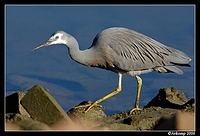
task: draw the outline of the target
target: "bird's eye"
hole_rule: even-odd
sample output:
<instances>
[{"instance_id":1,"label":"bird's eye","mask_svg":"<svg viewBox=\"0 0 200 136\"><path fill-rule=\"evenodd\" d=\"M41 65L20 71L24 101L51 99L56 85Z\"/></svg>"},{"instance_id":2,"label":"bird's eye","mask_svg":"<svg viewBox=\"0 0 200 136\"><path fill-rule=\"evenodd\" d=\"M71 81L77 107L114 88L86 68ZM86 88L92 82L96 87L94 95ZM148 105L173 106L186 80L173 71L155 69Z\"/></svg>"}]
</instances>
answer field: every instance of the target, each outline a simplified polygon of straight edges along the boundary
<instances>
[{"instance_id":1,"label":"bird's eye","mask_svg":"<svg viewBox=\"0 0 200 136\"><path fill-rule=\"evenodd\" d=\"M59 37L60 36L56 36L55 39L58 39Z\"/></svg>"}]
</instances>

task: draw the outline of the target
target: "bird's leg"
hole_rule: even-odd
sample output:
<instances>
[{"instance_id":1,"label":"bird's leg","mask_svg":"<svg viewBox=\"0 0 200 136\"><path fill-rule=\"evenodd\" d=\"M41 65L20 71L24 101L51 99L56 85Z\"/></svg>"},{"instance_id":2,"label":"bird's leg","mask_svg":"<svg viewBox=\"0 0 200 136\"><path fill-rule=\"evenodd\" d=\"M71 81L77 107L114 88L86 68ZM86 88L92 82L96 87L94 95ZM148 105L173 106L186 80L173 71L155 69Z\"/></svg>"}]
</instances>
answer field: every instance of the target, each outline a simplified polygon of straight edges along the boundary
<instances>
[{"instance_id":1,"label":"bird's leg","mask_svg":"<svg viewBox=\"0 0 200 136\"><path fill-rule=\"evenodd\" d=\"M74 108L75 109L83 107L88 107L92 105L93 104L87 104L85 105L80 105L72 108ZM101 105L99 105L95 104L97 105L93 105L97 107L104 108L105 110L105 107Z\"/></svg>"},{"instance_id":2,"label":"bird's leg","mask_svg":"<svg viewBox=\"0 0 200 136\"><path fill-rule=\"evenodd\" d=\"M116 90L109 94L98 100L94 102L89 106L85 112L85 113L94 106L98 104L96 103L99 103L104 100L110 98L108 97L112 97L114 95L118 94L121 90L121 84L122 74L119 73L119 77L118 88L117 86Z\"/></svg>"},{"instance_id":3,"label":"bird's leg","mask_svg":"<svg viewBox=\"0 0 200 136\"><path fill-rule=\"evenodd\" d=\"M142 83L142 79L138 76L136 74L135 78L136 77L138 85L137 93L135 105L135 108L130 111L130 115L133 111L137 110L141 110L139 107L139 100L140 94Z\"/></svg>"},{"instance_id":4,"label":"bird's leg","mask_svg":"<svg viewBox=\"0 0 200 136\"><path fill-rule=\"evenodd\" d=\"M78 106L74 108L84 107L88 107L85 112L85 113L89 111L89 109L90 109L94 106L98 106L100 105L96 105L99 103L106 99L107 99L112 96L118 94L121 90L121 82L122 74L119 73L119 81L118 86L115 91L114 91L111 93L96 101L91 104Z\"/></svg>"}]
</instances>

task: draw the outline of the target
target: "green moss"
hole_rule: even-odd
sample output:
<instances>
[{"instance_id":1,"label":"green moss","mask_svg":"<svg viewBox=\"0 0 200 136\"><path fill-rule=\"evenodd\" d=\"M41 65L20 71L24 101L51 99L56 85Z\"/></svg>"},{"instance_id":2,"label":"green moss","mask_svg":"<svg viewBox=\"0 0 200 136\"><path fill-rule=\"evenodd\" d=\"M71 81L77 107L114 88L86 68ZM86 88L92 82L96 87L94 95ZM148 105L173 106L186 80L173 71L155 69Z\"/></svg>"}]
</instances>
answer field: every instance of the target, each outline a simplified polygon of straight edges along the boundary
<instances>
[{"instance_id":1,"label":"green moss","mask_svg":"<svg viewBox=\"0 0 200 136\"><path fill-rule=\"evenodd\" d=\"M44 123L50 126L51 126L60 121L61 120L65 119L68 123L73 123L66 113L65 112L53 97L44 89L39 85L35 85L33 88L29 89L27 94L25 95L21 101L21 103L33 119Z\"/></svg>"}]
</instances>

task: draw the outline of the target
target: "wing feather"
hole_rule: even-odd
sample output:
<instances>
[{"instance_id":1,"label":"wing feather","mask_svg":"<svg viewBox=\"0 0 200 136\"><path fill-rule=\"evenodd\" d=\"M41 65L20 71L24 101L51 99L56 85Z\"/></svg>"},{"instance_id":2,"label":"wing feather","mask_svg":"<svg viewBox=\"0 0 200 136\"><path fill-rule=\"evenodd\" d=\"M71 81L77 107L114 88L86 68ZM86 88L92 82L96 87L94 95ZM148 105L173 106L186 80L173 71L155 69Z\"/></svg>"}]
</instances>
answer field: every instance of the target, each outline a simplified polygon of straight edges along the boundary
<instances>
[{"instance_id":1,"label":"wing feather","mask_svg":"<svg viewBox=\"0 0 200 136\"><path fill-rule=\"evenodd\" d=\"M163 66L168 66L164 68L169 68L169 70L173 70L174 67L170 69L169 66L173 66L173 65L178 64L187 64L191 59L184 53L180 51L164 45L142 34L132 30L124 28L116 27L113 28L110 28L103 31L96 36L93 42L92 46L101 46L102 49L104 45L109 45L110 49L110 57L111 55L113 65L117 66L121 69L130 71L131 70L142 70Z\"/></svg>"}]
</instances>

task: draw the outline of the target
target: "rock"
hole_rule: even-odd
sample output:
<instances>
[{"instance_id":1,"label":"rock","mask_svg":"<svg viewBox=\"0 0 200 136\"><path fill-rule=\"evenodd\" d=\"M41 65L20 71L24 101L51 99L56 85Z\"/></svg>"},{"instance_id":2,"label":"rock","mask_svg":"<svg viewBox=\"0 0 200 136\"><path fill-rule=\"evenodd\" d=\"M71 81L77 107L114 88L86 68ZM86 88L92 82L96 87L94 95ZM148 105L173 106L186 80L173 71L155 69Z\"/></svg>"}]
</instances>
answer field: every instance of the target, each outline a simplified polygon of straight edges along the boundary
<instances>
[{"instance_id":1,"label":"rock","mask_svg":"<svg viewBox=\"0 0 200 136\"><path fill-rule=\"evenodd\" d=\"M194 110L195 106L195 99L193 98L191 98L188 102L182 105L183 108L182 111L187 112L194 112L195 108Z\"/></svg>"},{"instance_id":2,"label":"rock","mask_svg":"<svg viewBox=\"0 0 200 136\"><path fill-rule=\"evenodd\" d=\"M165 108L169 108L180 109L185 108L181 105L184 105L187 101L187 100L183 92L181 92L174 87L170 88L161 88L159 91L158 95L153 98L146 106L143 107L146 108L147 108L152 106Z\"/></svg>"},{"instance_id":3,"label":"rock","mask_svg":"<svg viewBox=\"0 0 200 136\"><path fill-rule=\"evenodd\" d=\"M112 123L114 124L110 124L105 126L100 126L92 128L92 130L137 130L133 127L135 126L120 123Z\"/></svg>"},{"instance_id":4,"label":"rock","mask_svg":"<svg viewBox=\"0 0 200 136\"><path fill-rule=\"evenodd\" d=\"M20 110L19 105L17 109L15 104L10 104L9 110L17 113L6 113L6 130L16 130L18 129L23 130L88 130L152 130L194 130L194 116L195 104L193 99L187 102L184 93L180 92L175 88L166 88L160 89L158 94L141 110L135 111L131 114L125 111L120 113L107 116L101 108L96 106L92 107L87 113L83 113L87 107L83 107L75 109L73 108L66 113L65 112L51 95L44 89L41 86L37 85L30 89L29 89L27 94L22 94L23 98L18 96L22 96L19 93L15 94L8 99L10 103L12 98L18 99L12 102L15 102L24 107L24 109L30 117L25 116ZM78 105L84 105L93 103L90 101L84 101ZM11 106L15 106L14 108Z\"/></svg>"},{"instance_id":5,"label":"rock","mask_svg":"<svg viewBox=\"0 0 200 136\"><path fill-rule=\"evenodd\" d=\"M50 128L45 124L38 121L34 121L34 120L28 117L17 113L18 114L12 113L7 113L6 116L6 123L8 127L9 125L9 128L13 128L10 130L50 130Z\"/></svg>"},{"instance_id":6,"label":"rock","mask_svg":"<svg viewBox=\"0 0 200 136\"><path fill-rule=\"evenodd\" d=\"M21 99L27 94L21 92L17 92L13 94L6 97L6 113L18 113L22 115L30 117L30 115L28 113L23 107L20 103Z\"/></svg>"},{"instance_id":7,"label":"rock","mask_svg":"<svg viewBox=\"0 0 200 136\"><path fill-rule=\"evenodd\" d=\"M47 125L38 121L30 120L21 120L23 121L19 121L19 122L15 124L19 126L21 130L51 130L51 128Z\"/></svg>"},{"instance_id":8,"label":"rock","mask_svg":"<svg viewBox=\"0 0 200 136\"><path fill-rule=\"evenodd\" d=\"M154 130L170 130L187 131L194 131L195 129L195 122L194 113L184 112L183 112L179 110L178 110L174 116L170 118L164 118L160 119L158 123L155 127Z\"/></svg>"},{"instance_id":9,"label":"rock","mask_svg":"<svg viewBox=\"0 0 200 136\"><path fill-rule=\"evenodd\" d=\"M87 107L83 107L75 109L74 108L70 109L67 113L69 117L74 121L72 122L76 122L76 124L82 127L88 129L86 128L91 128L97 126L98 126L103 123L105 118L106 118L106 115L100 107L95 106L93 107L86 113L84 113L84 112ZM83 102L82 102L78 105L84 105L93 103L90 101L85 101Z\"/></svg>"},{"instance_id":10,"label":"rock","mask_svg":"<svg viewBox=\"0 0 200 136\"><path fill-rule=\"evenodd\" d=\"M20 114L7 113L6 116L6 123L10 125L8 126L13 126L15 127L11 129L14 130L50 130L50 128L45 124L38 121L34 121L34 120L26 116L24 116Z\"/></svg>"},{"instance_id":11,"label":"rock","mask_svg":"<svg viewBox=\"0 0 200 136\"><path fill-rule=\"evenodd\" d=\"M29 117L25 116L18 113L7 113L6 115L6 119L8 123L16 123L23 120L33 120Z\"/></svg>"},{"instance_id":12,"label":"rock","mask_svg":"<svg viewBox=\"0 0 200 136\"><path fill-rule=\"evenodd\" d=\"M187 102L187 100L182 92L179 91L175 88L163 88L165 89L160 89L160 90L157 96L152 99L150 103L141 110L137 111L134 111L130 116L129 112L122 112L118 114L114 114L106 117L109 118L115 119L117 120L112 120L109 122L107 122L107 124L118 123L120 123L135 126L133 127L137 130L153 130L156 125L159 121L160 119L173 117L176 113L177 110L180 109L185 112L185 111L190 112L194 112L194 99L191 99L191 100ZM106 124L101 124L106 126ZM170 108L165 108L168 107Z\"/></svg>"},{"instance_id":13,"label":"rock","mask_svg":"<svg viewBox=\"0 0 200 136\"><path fill-rule=\"evenodd\" d=\"M143 109L139 111L134 111L133 114L129 114L129 112L121 112L120 114L116 114L108 116L109 118L116 119L115 121L111 120L111 121L104 124L102 125L107 126L107 124L120 123L130 125L134 127L133 131L134 130L152 130L159 120L164 116L169 117L174 115L177 110L178 109L173 109L167 108L163 109L160 107L151 107L149 108Z\"/></svg>"},{"instance_id":14,"label":"rock","mask_svg":"<svg viewBox=\"0 0 200 136\"><path fill-rule=\"evenodd\" d=\"M8 123L10 122L5 121L5 131L11 131L16 130L20 130L20 127L17 125L13 123Z\"/></svg>"},{"instance_id":15,"label":"rock","mask_svg":"<svg viewBox=\"0 0 200 136\"><path fill-rule=\"evenodd\" d=\"M125 119L124 118L124 123L127 124L132 125L138 130L152 130L157 123L160 119L160 118L164 117L168 117L173 116L174 113L175 115L176 109L172 109L167 108L163 109L159 109L154 111L151 111L151 108L149 113L147 109L145 112L144 112L140 114L136 115L134 115Z\"/></svg>"},{"instance_id":16,"label":"rock","mask_svg":"<svg viewBox=\"0 0 200 136\"><path fill-rule=\"evenodd\" d=\"M22 106L24 107L33 119L39 121L48 125L48 126L52 126L59 122L59 121L64 120L70 125L74 125L74 124L63 109L60 106L54 98L44 89L39 85L35 85L33 88L29 89L27 94L25 95L21 101Z\"/></svg>"}]
</instances>

